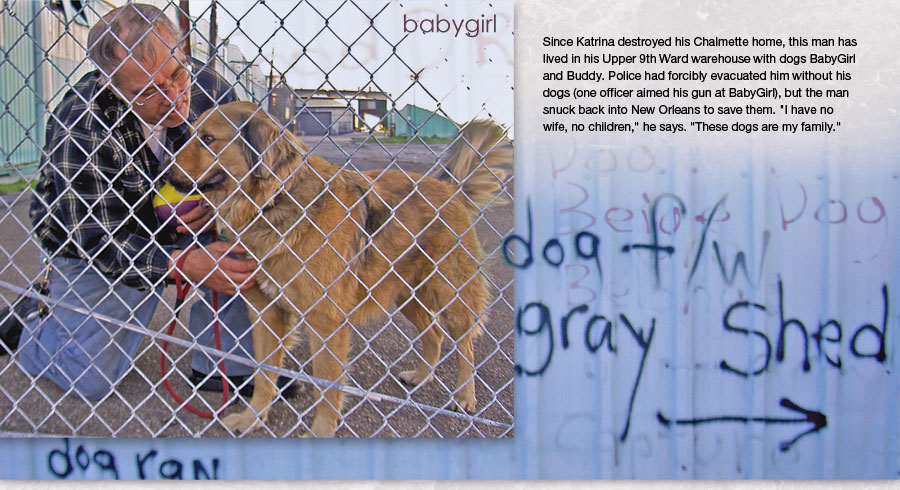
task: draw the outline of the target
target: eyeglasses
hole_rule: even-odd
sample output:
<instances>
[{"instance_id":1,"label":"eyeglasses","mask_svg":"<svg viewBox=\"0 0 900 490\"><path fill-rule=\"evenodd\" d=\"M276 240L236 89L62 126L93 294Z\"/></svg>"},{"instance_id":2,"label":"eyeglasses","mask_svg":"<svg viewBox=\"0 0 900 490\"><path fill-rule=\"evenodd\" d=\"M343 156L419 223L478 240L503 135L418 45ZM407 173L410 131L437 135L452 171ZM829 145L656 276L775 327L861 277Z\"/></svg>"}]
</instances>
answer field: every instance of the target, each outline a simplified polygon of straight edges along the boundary
<instances>
[{"instance_id":1,"label":"eyeglasses","mask_svg":"<svg viewBox=\"0 0 900 490\"><path fill-rule=\"evenodd\" d=\"M169 100L167 95L173 87L184 88L189 80L191 74L186 60L179 60L179 66L172 75L169 84L164 87L160 87L154 83L138 96L133 101L134 105L141 107L145 105L158 96L165 96L169 102L174 102L174 100Z\"/></svg>"}]
</instances>

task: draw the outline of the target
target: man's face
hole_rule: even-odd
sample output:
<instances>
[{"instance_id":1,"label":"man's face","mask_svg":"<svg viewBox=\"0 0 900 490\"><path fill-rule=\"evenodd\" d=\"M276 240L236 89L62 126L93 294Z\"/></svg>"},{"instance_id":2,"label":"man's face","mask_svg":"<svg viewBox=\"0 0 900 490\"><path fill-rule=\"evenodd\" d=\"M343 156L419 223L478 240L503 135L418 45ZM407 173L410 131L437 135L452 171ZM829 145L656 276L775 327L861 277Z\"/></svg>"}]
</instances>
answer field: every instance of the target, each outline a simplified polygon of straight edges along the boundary
<instances>
[{"instance_id":1,"label":"man's face","mask_svg":"<svg viewBox=\"0 0 900 490\"><path fill-rule=\"evenodd\" d=\"M146 63L140 63L132 57L125 57L115 75L116 84L120 92L131 105L132 110L151 127L160 124L166 127L176 127L186 122L189 115L190 99L190 74L186 57L180 49L176 49L173 56L166 44L154 38L155 48ZM166 43L174 45L174 41Z\"/></svg>"}]
</instances>

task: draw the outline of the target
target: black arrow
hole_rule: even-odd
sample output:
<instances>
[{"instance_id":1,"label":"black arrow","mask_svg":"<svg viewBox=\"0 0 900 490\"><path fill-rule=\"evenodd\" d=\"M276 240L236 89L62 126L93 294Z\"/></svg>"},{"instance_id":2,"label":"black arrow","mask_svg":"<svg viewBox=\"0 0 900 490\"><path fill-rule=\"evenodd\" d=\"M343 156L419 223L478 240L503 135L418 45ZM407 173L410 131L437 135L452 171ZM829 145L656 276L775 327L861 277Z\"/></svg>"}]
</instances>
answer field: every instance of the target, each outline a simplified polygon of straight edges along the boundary
<instances>
[{"instance_id":1,"label":"black arrow","mask_svg":"<svg viewBox=\"0 0 900 490\"><path fill-rule=\"evenodd\" d=\"M673 424L678 425L697 425L709 423L728 422L750 423L755 422L770 424L782 424L813 423L812 428L800 434L792 440L783 442L778 447L783 452L787 451L801 438L809 434L817 432L827 425L827 418L823 413L804 409L785 397L780 400L780 405L788 409L802 414L804 418L780 418L758 417L727 416L713 417L695 419L671 420L665 417L661 412L657 412L657 418L664 426L669 427Z\"/></svg>"}]
</instances>

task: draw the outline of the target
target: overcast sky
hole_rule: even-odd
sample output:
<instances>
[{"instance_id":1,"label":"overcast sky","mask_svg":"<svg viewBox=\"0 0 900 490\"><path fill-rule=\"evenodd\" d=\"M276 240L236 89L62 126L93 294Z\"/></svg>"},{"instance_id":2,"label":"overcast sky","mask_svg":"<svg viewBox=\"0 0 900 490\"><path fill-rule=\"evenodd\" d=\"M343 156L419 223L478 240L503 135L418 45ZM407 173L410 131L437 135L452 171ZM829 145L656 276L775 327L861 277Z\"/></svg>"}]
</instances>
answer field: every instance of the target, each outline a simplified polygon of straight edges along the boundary
<instances>
[{"instance_id":1,"label":"overcast sky","mask_svg":"<svg viewBox=\"0 0 900 490\"><path fill-rule=\"evenodd\" d=\"M275 69L284 73L293 88L355 90L361 87L390 93L398 109L411 103L432 111L439 105L456 123L488 115L510 127L513 121L513 1L460 1L444 3L429 1L382 2L378 1L296 3L292 1L269 1L262 4L236 0L220 1L217 19L220 36L237 45L248 59L255 58L263 72L269 74L269 60L274 59ZM474 37L467 36L463 28L457 36L452 27L449 33L403 33L404 15L417 21L437 18L461 21L471 19L498 19L496 32L481 33ZM208 2L191 2L191 15L208 18ZM421 86L414 85L411 76L420 71Z\"/></svg>"}]
</instances>

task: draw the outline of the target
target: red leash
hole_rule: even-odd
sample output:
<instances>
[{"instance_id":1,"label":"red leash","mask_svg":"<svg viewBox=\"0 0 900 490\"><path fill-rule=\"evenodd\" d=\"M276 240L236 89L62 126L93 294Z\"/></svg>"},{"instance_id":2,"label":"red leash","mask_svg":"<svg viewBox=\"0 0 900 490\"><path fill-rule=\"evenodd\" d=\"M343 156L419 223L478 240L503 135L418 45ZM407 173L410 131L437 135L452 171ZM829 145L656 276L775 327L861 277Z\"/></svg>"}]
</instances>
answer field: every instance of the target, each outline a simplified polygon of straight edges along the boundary
<instances>
[{"instance_id":1,"label":"red leash","mask_svg":"<svg viewBox=\"0 0 900 490\"><path fill-rule=\"evenodd\" d=\"M222 406L216 414L200 410L185 402L174 390L167 379L166 356L169 341L163 341L160 363L161 375L165 386L169 393L179 404L183 404L186 409L199 416L212 419L224 410L229 399L229 388L224 360L220 359L218 365L221 375L223 390L223 401ZM183 278L180 272L187 255L194 250L189 246L182 253L176 261L175 268L177 272L175 280L177 296L174 312L175 317L170 324L166 334L171 336L174 331L177 321L177 315L190 289L190 284L183 282ZM218 318L216 318L213 325L216 349L221 351L221 341ZM213 309L218 312L218 293L213 291Z\"/></svg>"}]
</instances>

